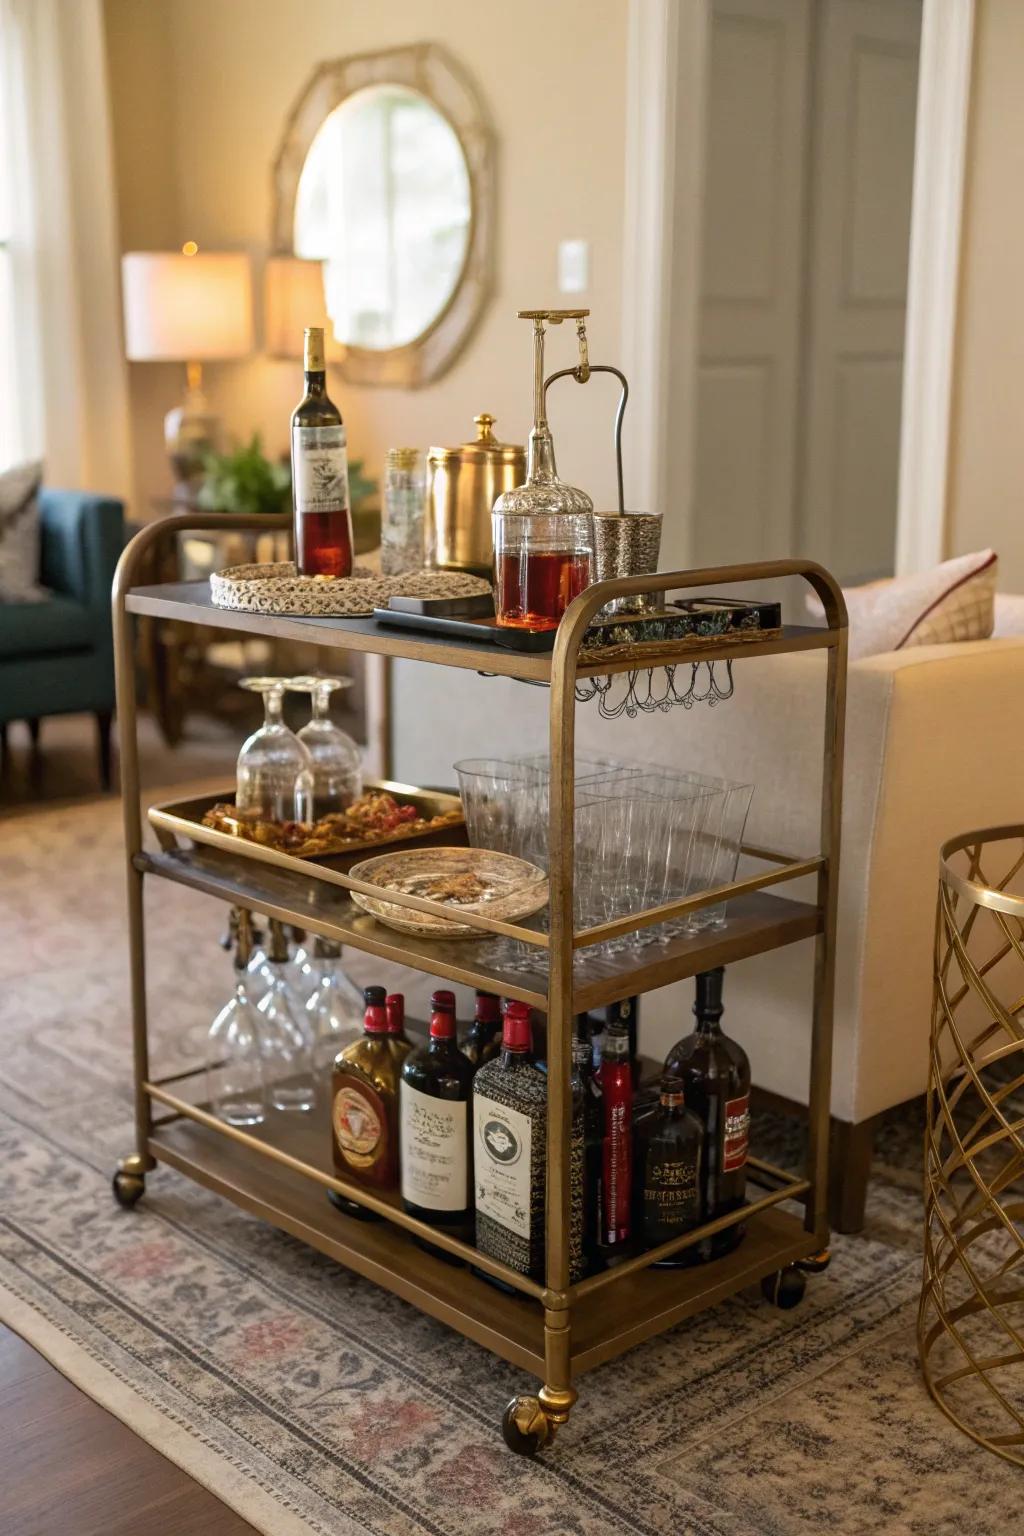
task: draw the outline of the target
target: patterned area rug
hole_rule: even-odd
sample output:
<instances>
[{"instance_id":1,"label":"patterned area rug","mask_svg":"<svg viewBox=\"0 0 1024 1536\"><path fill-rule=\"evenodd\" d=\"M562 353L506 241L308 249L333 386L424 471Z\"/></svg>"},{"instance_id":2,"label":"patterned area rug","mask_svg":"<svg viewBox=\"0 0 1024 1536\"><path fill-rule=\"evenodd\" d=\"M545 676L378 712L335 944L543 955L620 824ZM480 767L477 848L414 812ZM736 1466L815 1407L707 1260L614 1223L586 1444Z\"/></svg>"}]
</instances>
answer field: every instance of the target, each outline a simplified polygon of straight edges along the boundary
<instances>
[{"instance_id":1,"label":"patterned area rug","mask_svg":"<svg viewBox=\"0 0 1024 1536\"><path fill-rule=\"evenodd\" d=\"M506 1399L533 1385L520 1373L333 1263L163 1168L150 1176L146 1199L131 1213L113 1204L108 1183L117 1157L132 1147L119 809L108 801L0 820L0 980L2 984L0 1314L76 1382L263 1531L279 1536L591 1536L699 1533L703 1536L778 1536L815 1532L996 1536L1019 1526L1020 1475L958 1433L928 1399L917 1366L912 1323L920 1273L919 1125L912 1115L892 1118L882 1138L866 1233L836 1241L831 1270L810 1282L804 1304L786 1314L751 1296L735 1299L583 1378L572 1424L541 1462L520 1461L505 1450L497 1425ZM225 916L219 904L162 883L148 896L157 1074L187 1066L229 986L229 968L216 943ZM422 1007L427 981L404 974L411 1005ZM358 980L381 974L376 961L351 956ZM774 1127L775 1154L794 1132Z\"/></svg>"}]
</instances>

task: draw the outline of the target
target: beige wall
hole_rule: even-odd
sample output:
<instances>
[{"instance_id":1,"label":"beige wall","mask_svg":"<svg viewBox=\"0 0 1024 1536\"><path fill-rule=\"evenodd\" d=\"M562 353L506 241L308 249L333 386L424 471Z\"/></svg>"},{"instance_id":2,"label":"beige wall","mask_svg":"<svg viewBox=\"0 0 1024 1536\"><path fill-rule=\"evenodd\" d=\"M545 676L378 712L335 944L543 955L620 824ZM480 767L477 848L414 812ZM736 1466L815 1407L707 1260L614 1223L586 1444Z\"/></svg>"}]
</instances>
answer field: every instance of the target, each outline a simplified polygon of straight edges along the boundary
<instances>
[{"instance_id":1,"label":"beige wall","mask_svg":"<svg viewBox=\"0 0 1024 1536\"><path fill-rule=\"evenodd\" d=\"M389 444L456 443L472 435L472 416L489 409L504 437L525 441L530 409L529 334L514 310L556 301L556 242L572 237L591 241L592 358L619 362L625 99L626 0L518 0L514 7L492 0L389 0L386 6L342 0L105 0L123 248L176 248L186 237L212 248L246 248L260 259L266 250L270 225L270 167L287 112L316 64L327 58L423 39L445 44L471 72L492 114L499 145L499 252L496 295L467 351L443 379L419 392L349 388L337 380L332 391L345 414L353 457L365 457L376 473ZM207 390L235 436L259 427L269 452L286 448L289 414L302 389L298 367L259 358L208 368ZM594 380L585 393L564 383L552 411L561 472L608 505L613 492L610 380ZM149 516L149 500L170 488L160 437L162 414L177 401L180 371L168 364L131 366L132 421L136 458L136 516ZM551 351L552 368L570 362L571 337L556 332Z\"/></svg>"},{"instance_id":2,"label":"beige wall","mask_svg":"<svg viewBox=\"0 0 1024 1536\"><path fill-rule=\"evenodd\" d=\"M1021 84L1024 61L1024 4L1019 0L978 0L966 177L960 299L951 430L951 452L947 524L948 554L960 554L991 545L999 552L1001 590L1024 593L1024 280L1024 94Z\"/></svg>"}]
</instances>

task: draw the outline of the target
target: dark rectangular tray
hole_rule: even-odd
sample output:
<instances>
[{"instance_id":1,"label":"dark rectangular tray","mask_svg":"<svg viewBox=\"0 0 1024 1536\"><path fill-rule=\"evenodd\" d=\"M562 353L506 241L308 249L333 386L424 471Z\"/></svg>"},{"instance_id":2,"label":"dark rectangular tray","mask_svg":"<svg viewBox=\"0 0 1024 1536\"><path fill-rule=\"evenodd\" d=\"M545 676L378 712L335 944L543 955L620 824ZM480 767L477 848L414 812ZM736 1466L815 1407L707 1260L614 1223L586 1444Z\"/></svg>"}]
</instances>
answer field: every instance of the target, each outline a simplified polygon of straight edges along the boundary
<instances>
[{"instance_id":1,"label":"dark rectangular tray","mask_svg":"<svg viewBox=\"0 0 1024 1536\"><path fill-rule=\"evenodd\" d=\"M554 648L556 629L532 630L498 625L493 615L481 618L444 616L425 613L410 613L387 608L375 608L373 616L377 621L388 626L473 639L478 643L493 644L502 648L523 652L547 652Z\"/></svg>"}]
</instances>

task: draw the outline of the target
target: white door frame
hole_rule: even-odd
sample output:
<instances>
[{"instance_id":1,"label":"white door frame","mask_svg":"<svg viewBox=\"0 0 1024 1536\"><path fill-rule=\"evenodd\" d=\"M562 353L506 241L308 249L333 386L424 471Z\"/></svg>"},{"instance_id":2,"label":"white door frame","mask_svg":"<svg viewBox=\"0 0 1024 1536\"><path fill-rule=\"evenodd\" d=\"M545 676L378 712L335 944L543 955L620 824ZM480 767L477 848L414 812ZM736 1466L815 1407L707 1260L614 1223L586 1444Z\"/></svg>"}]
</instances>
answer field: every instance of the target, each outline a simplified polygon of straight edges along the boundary
<instances>
[{"instance_id":1,"label":"white door frame","mask_svg":"<svg viewBox=\"0 0 1024 1536\"><path fill-rule=\"evenodd\" d=\"M708 0L628 0L627 90L622 354L631 389L631 421L626 437L630 505L665 511L662 565L686 565L691 547L701 211ZM926 569L944 557L951 401L975 0L923 0L905 340L896 550L897 574ZM675 410L669 420L670 376Z\"/></svg>"}]
</instances>

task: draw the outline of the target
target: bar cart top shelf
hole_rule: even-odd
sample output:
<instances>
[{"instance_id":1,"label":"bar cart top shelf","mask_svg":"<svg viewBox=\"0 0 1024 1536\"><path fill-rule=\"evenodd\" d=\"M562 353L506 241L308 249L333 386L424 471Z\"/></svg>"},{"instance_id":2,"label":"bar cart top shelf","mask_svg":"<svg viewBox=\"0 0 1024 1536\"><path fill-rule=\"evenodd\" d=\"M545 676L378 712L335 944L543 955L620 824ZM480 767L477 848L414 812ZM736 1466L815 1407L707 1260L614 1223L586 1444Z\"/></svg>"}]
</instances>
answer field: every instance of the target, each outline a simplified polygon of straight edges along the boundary
<instances>
[{"instance_id":1,"label":"bar cart top shelf","mask_svg":"<svg viewBox=\"0 0 1024 1536\"><path fill-rule=\"evenodd\" d=\"M454 637L391 630L371 618L342 618L276 615L235 611L214 606L207 581L194 581L138 587L129 590L124 603L129 613L254 633L281 639L420 661L546 683L552 676L551 653L522 653ZM679 660L710 661L832 647L837 642L835 629L802 625L784 625L781 633L762 640L728 638L696 644L680 642ZM662 654L647 661L635 654L579 662L575 670L579 677L602 676L647 665L663 666L667 658Z\"/></svg>"}]
</instances>

